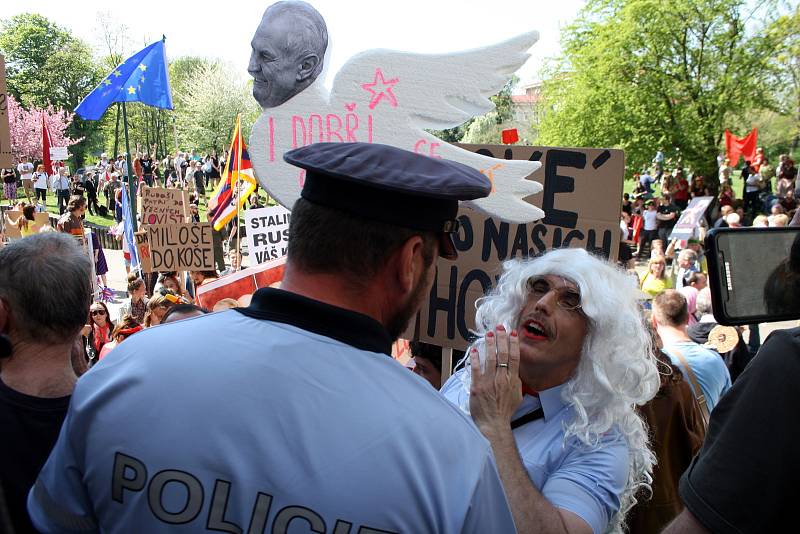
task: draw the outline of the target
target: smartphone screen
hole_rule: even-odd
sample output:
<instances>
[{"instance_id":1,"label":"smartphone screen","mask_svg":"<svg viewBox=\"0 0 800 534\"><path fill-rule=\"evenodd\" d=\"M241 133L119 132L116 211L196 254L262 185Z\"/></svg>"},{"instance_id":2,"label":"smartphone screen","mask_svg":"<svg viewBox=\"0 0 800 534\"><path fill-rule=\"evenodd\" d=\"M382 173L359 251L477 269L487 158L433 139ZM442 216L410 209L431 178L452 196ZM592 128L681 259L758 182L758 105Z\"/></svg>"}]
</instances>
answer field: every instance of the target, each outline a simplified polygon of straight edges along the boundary
<instances>
[{"instance_id":1,"label":"smartphone screen","mask_svg":"<svg viewBox=\"0 0 800 534\"><path fill-rule=\"evenodd\" d=\"M709 269L709 278L714 316L721 325L737 325L796 319L800 318L800 295L796 291L800 274L792 270L790 256L794 247L796 256L800 256L800 228L727 228L712 230L705 239ZM795 263L800 265L800 258L795 258Z\"/></svg>"}]
</instances>

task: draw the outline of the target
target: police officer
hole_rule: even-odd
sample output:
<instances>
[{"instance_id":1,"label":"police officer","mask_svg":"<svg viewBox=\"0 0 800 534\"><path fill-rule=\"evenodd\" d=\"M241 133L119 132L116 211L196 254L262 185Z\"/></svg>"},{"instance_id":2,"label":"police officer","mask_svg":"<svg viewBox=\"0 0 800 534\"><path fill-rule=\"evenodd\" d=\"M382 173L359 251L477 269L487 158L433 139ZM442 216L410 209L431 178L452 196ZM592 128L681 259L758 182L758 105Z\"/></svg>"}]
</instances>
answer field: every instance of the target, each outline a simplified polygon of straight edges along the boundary
<instances>
[{"instance_id":1,"label":"police officer","mask_svg":"<svg viewBox=\"0 0 800 534\"><path fill-rule=\"evenodd\" d=\"M458 201L488 196L491 183L475 169L383 145L321 143L287 152L286 161L307 171L303 190L292 211L287 265L281 289L264 288L256 292L249 307L197 317L142 332L123 343L79 382L59 441L30 494L28 504L35 526L44 532L88 530L158 533L181 527L187 531L376 533L515 532L489 444L465 416L420 378L391 358L391 347L431 289L436 256L457 257L450 235L457 230Z\"/></svg>"}]
</instances>

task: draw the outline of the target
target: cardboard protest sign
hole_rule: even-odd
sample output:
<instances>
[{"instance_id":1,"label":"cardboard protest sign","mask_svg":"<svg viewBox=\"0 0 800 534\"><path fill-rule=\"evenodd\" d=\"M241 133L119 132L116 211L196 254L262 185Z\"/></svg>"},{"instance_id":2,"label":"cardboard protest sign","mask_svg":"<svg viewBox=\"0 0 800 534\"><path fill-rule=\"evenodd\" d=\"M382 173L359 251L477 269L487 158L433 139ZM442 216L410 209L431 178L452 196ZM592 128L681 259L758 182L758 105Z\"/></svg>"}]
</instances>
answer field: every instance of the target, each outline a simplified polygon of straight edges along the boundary
<instances>
[{"instance_id":1,"label":"cardboard protest sign","mask_svg":"<svg viewBox=\"0 0 800 534\"><path fill-rule=\"evenodd\" d=\"M150 246L147 238L147 234L146 230L142 229L134 234L135 239L141 266L143 272L148 273L154 272L152 267Z\"/></svg>"},{"instance_id":2,"label":"cardboard protest sign","mask_svg":"<svg viewBox=\"0 0 800 534\"><path fill-rule=\"evenodd\" d=\"M39 232L42 228L46 226L50 226L50 214L46 212L38 212L34 213L33 230L35 232Z\"/></svg>"},{"instance_id":3,"label":"cardboard protest sign","mask_svg":"<svg viewBox=\"0 0 800 534\"><path fill-rule=\"evenodd\" d=\"M168 225L148 225L143 227L149 248L150 271L197 271L214 270L215 266L211 225L207 223L184 223Z\"/></svg>"},{"instance_id":4,"label":"cardboard protest sign","mask_svg":"<svg viewBox=\"0 0 800 534\"><path fill-rule=\"evenodd\" d=\"M5 234L10 239L17 239L22 237L21 232L17 225L13 223L18 221L22 214L22 212L15 210L9 210L4 213L7 218L5 222ZM29 222L29 228L32 233L37 233L45 226L49 226L49 214L45 212L41 213L34 213L34 220Z\"/></svg>"},{"instance_id":5,"label":"cardboard protest sign","mask_svg":"<svg viewBox=\"0 0 800 534\"><path fill-rule=\"evenodd\" d=\"M197 300L199 305L211 311L215 304L222 299L231 298L237 301L241 307L249 305L250 298L257 289L270 286L278 283L282 280L285 266L286 258L284 257L260 265L242 270L204 284L197 288Z\"/></svg>"},{"instance_id":6,"label":"cardboard protest sign","mask_svg":"<svg viewBox=\"0 0 800 534\"><path fill-rule=\"evenodd\" d=\"M141 204L140 208L141 216L141 224L146 225L182 223L186 222L187 209L188 203L188 192L178 189L169 189L163 188L141 187Z\"/></svg>"},{"instance_id":7,"label":"cardboard protest sign","mask_svg":"<svg viewBox=\"0 0 800 534\"><path fill-rule=\"evenodd\" d=\"M670 234L669 239L687 240L693 236L695 231L698 227L703 216L714 198L709 195L704 197L697 197L693 198L681 215Z\"/></svg>"},{"instance_id":8,"label":"cardboard protest sign","mask_svg":"<svg viewBox=\"0 0 800 534\"><path fill-rule=\"evenodd\" d=\"M290 211L282 206L274 206L265 208L249 209L245 212L246 229L249 257L259 264L285 256L287 249L289 231Z\"/></svg>"},{"instance_id":9,"label":"cardboard protest sign","mask_svg":"<svg viewBox=\"0 0 800 534\"><path fill-rule=\"evenodd\" d=\"M474 327L475 301L494 286L504 260L531 257L551 249L563 247L580 247L614 260L617 256L620 238L619 221L625 156L621 150L481 145L461 145L466 149L501 158L535 159L543 163L543 175L537 176L544 184L543 194L529 197L529 201L544 209L546 216L541 221L524 224L510 224L466 208L461 209L459 216L461 227L453 240L460 256L455 262L439 258L435 283L420 311L417 335L420 341L463 350L467 347L470 331Z\"/></svg>"},{"instance_id":10,"label":"cardboard protest sign","mask_svg":"<svg viewBox=\"0 0 800 534\"><path fill-rule=\"evenodd\" d=\"M258 71L252 92L264 111L252 129L249 151L256 176L263 187L285 207L290 208L299 197L305 175L303 171L284 162L282 155L288 150L318 142L353 142L384 143L428 156L453 160L491 174L492 192L488 197L464 203L507 221L527 222L539 219L543 214L537 207L522 199L542 191L538 181L526 180L539 166L537 162L524 159L502 161L443 142L426 130L451 128L494 109L489 97L496 94L529 57L527 51L538 39L537 32L531 32L488 47L448 54L418 54L387 50L368 50L351 57L334 77L330 92L324 83L330 48L326 39L310 42L297 39L297 45L313 50L316 62L299 74L292 71L293 67L277 68L272 63L262 68L270 60L261 54L252 55ZM302 10L297 16L307 21L307 6L288 6L284 3L280 9L268 8L252 40L254 49L264 50L274 48L274 29L293 19L291 9ZM322 36L328 33L323 18L314 16L315 31L308 34ZM336 31L329 32L334 43Z\"/></svg>"},{"instance_id":11,"label":"cardboard protest sign","mask_svg":"<svg viewBox=\"0 0 800 534\"><path fill-rule=\"evenodd\" d=\"M0 54L0 168L11 168L13 165L13 161L10 138L10 127L8 109L8 95L6 85L6 73L4 56Z\"/></svg>"},{"instance_id":12,"label":"cardboard protest sign","mask_svg":"<svg viewBox=\"0 0 800 534\"><path fill-rule=\"evenodd\" d=\"M5 234L10 240L22 238L22 236L18 226L13 223L17 222L22 215L22 212L17 210L8 210L3 214L5 218L4 222L5 230Z\"/></svg>"},{"instance_id":13,"label":"cardboard protest sign","mask_svg":"<svg viewBox=\"0 0 800 534\"><path fill-rule=\"evenodd\" d=\"M70 158L69 156L67 147L51 147L49 150L51 160L56 161L64 161Z\"/></svg>"}]
</instances>

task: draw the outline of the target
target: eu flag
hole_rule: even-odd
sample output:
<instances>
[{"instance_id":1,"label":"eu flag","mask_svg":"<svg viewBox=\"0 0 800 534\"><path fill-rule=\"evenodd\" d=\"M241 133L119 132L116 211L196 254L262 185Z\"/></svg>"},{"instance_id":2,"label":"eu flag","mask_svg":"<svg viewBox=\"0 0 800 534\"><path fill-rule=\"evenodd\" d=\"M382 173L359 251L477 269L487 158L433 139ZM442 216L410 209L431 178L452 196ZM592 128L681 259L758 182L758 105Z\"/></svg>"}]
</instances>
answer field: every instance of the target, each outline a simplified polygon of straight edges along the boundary
<instances>
[{"instance_id":1,"label":"eu flag","mask_svg":"<svg viewBox=\"0 0 800 534\"><path fill-rule=\"evenodd\" d=\"M84 98L74 111L85 120L99 120L112 102L141 102L150 106L167 109L173 109L172 99L169 84L164 42L161 40L148 46L129 58L115 69L88 95Z\"/></svg>"},{"instance_id":2,"label":"eu flag","mask_svg":"<svg viewBox=\"0 0 800 534\"><path fill-rule=\"evenodd\" d=\"M123 238L127 243L130 254L131 267L134 271L140 268L140 262L134 233L132 212L128 194L127 187L121 187L122 195L123 229Z\"/></svg>"}]
</instances>

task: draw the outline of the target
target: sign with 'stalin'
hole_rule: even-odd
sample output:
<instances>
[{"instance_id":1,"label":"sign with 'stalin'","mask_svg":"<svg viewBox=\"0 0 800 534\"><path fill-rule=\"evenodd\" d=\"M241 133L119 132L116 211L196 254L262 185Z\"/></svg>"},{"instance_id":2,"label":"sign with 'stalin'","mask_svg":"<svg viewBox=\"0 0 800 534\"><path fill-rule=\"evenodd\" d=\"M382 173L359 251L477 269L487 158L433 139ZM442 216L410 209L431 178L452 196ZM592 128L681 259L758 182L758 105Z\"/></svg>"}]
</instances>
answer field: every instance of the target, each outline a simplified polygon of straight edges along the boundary
<instances>
[{"instance_id":1,"label":"sign with 'stalin'","mask_svg":"<svg viewBox=\"0 0 800 534\"><path fill-rule=\"evenodd\" d=\"M248 242L248 252L252 262L253 258L256 264L260 264L283 257L287 252L289 231L290 211L282 206L273 206L264 208L250 209L245 212L246 229Z\"/></svg>"}]
</instances>

